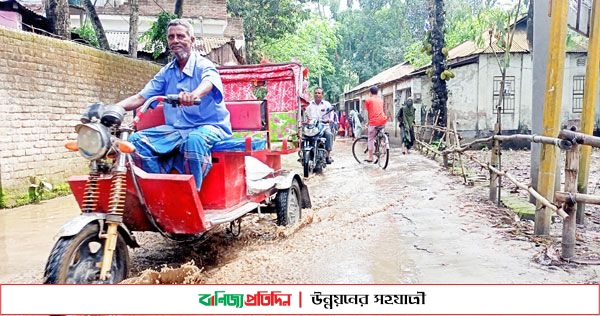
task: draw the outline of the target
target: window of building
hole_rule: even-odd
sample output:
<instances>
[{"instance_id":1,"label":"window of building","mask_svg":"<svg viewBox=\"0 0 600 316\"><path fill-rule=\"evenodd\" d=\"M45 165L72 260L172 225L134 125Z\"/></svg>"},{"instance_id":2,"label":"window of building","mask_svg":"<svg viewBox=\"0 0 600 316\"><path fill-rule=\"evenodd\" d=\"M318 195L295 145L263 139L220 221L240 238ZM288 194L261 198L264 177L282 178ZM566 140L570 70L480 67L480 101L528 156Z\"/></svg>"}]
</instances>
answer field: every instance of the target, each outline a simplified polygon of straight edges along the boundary
<instances>
[{"instance_id":1,"label":"window of building","mask_svg":"<svg viewBox=\"0 0 600 316\"><path fill-rule=\"evenodd\" d=\"M573 88L572 107L572 111L575 113L581 113L583 108L583 99L585 80L585 76L581 75L577 75L573 76Z\"/></svg>"},{"instance_id":2,"label":"window of building","mask_svg":"<svg viewBox=\"0 0 600 316\"><path fill-rule=\"evenodd\" d=\"M515 112L515 76L505 76L504 93L504 98L502 103L500 107L500 113L506 113L510 114ZM500 95L502 76L495 76L493 80L493 103L492 105L493 109L493 113L497 113Z\"/></svg>"}]
</instances>

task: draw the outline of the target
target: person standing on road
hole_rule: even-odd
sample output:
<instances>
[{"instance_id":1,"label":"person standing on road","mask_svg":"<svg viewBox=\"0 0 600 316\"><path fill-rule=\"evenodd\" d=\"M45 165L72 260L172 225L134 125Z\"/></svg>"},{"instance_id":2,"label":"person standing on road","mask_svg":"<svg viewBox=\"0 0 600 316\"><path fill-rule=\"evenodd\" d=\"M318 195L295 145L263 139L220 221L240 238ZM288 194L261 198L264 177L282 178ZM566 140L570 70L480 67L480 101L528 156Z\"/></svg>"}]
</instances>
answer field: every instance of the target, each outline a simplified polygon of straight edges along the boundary
<instances>
[{"instance_id":1,"label":"person standing on road","mask_svg":"<svg viewBox=\"0 0 600 316\"><path fill-rule=\"evenodd\" d=\"M331 126L333 137L334 135L334 140L338 133L339 127L339 117L337 109L334 109L333 114L333 121L331 122Z\"/></svg>"},{"instance_id":2,"label":"person standing on road","mask_svg":"<svg viewBox=\"0 0 600 316\"><path fill-rule=\"evenodd\" d=\"M354 138L355 139L360 137L362 132L362 124L358 115L358 113L356 110L352 109L349 113L349 123L351 130L353 139Z\"/></svg>"},{"instance_id":3,"label":"person standing on road","mask_svg":"<svg viewBox=\"0 0 600 316\"><path fill-rule=\"evenodd\" d=\"M414 133L415 115L415 109L413 106L413 101L410 97L399 110L396 118L397 118L401 132L401 136L403 147L402 153L404 154L408 153L410 149L414 146L415 137Z\"/></svg>"},{"instance_id":4,"label":"person standing on road","mask_svg":"<svg viewBox=\"0 0 600 316\"><path fill-rule=\"evenodd\" d=\"M365 160L365 162L372 163L375 146L375 138L377 134L378 130L384 128L386 123L388 119L384 112L384 108L383 107L384 103L382 98L378 96L378 90L379 90L377 86L373 86L369 89L370 95L365 102L365 108L368 113L367 119L368 117L368 159Z\"/></svg>"},{"instance_id":5,"label":"person standing on road","mask_svg":"<svg viewBox=\"0 0 600 316\"><path fill-rule=\"evenodd\" d=\"M333 144L333 136L330 123L332 123L334 118L333 116L334 114L332 108L331 104L327 101L323 100L323 90L321 87L317 87L314 91L314 98L306 108L306 118L317 121L321 121L324 125L325 146L327 151L326 163L330 164L334 161L331 157L331 153ZM327 115L326 114L328 110L332 110Z\"/></svg>"},{"instance_id":6,"label":"person standing on road","mask_svg":"<svg viewBox=\"0 0 600 316\"><path fill-rule=\"evenodd\" d=\"M175 59L162 68L146 85L140 92L117 103L127 111L136 109L151 97L178 93L180 107L164 106L165 124L133 133L129 139L136 149L135 158L144 170L151 173L169 173L174 167L179 173L193 174L197 190L200 191L203 179L212 167L211 149L214 143L232 137L232 131L229 112L224 103L223 85L220 76L213 63L191 49L195 39L192 25L183 19L174 19L167 24L167 39L168 45ZM201 100L200 105L194 105L194 100Z\"/></svg>"},{"instance_id":7,"label":"person standing on road","mask_svg":"<svg viewBox=\"0 0 600 316\"><path fill-rule=\"evenodd\" d=\"M340 128L342 129L343 135L344 137L348 137L349 133L348 128L348 120L345 111L341 111L340 120Z\"/></svg>"}]
</instances>

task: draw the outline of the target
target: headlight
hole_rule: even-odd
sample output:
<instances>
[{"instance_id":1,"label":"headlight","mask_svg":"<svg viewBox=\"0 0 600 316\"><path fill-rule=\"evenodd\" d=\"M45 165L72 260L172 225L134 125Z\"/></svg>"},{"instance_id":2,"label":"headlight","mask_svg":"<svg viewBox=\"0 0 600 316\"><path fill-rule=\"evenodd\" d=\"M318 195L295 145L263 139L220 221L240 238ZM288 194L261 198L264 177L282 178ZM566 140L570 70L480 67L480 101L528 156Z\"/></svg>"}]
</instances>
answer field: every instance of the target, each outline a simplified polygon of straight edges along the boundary
<instances>
[{"instance_id":1,"label":"headlight","mask_svg":"<svg viewBox=\"0 0 600 316\"><path fill-rule=\"evenodd\" d=\"M303 134L309 137L312 137L318 134L319 132L319 130L317 126L311 124L309 125L304 126L303 130Z\"/></svg>"},{"instance_id":2,"label":"headlight","mask_svg":"<svg viewBox=\"0 0 600 316\"><path fill-rule=\"evenodd\" d=\"M110 147L110 136L106 127L97 123L90 123L88 124L81 124L76 126L76 131L78 134L77 141L79 153L85 158L91 160L95 160L104 156Z\"/></svg>"},{"instance_id":3,"label":"headlight","mask_svg":"<svg viewBox=\"0 0 600 316\"><path fill-rule=\"evenodd\" d=\"M122 122L124 117L125 112L123 108L121 106L113 105L109 105L111 106L106 106L104 112L102 113L101 122L102 124L108 127L121 125Z\"/></svg>"}]
</instances>

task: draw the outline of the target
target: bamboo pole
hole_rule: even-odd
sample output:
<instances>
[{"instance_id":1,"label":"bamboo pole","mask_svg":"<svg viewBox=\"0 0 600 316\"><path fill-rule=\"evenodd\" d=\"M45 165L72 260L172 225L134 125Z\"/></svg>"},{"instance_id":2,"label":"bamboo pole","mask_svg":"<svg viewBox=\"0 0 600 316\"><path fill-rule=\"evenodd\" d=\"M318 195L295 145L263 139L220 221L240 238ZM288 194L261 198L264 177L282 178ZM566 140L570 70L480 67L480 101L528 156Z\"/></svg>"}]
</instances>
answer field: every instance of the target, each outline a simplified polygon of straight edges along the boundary
<instances>
[{"instance_id":1,"label":"bamboo pole","mask_svg":"<svg viewBox=\"0 0 600 316\"><path fill-rule=\"evenodd\" d=\"M562 236L562 249L561 253L563 259L569 259L573 257L574 253L576 238L576 220L577 210L575 201L568 199L563 205L564 210L569 216L563 221ZM565 184L564 189L566 192L575 193L577 192L577 182L579 162L579 149L577 145L575 145L566 153L565 166Z\"/></svg>"},{"instance_id":2,"label":"bamboo pole","mask_svg":"<svg viewBox=\"0 0 600 316\"><path fill-rule=\"evenodd\" d=\"M469 159L475 162L481 166L499 174L505 177L515 184L518 187L528 192L541 204L545 207L557 213L563 219L569 216L564 212L562 208L555 205L545 198L540 194L530 185L526 185L520 182L513 176L504 171L501 171L487 164L482 163L475 158L469 155L466 155Z\"/></svg>"},{"instance_id":3,"label":"bamboo pole","mask_svg":"<svg viewBox=\"0 0 600 316\"><path fill-rule=\"evenodd\" d=\"M416 124L414 125L419 127L419 139L424 139L424 134L428 126L427 124L423 125L416 125ZM431 111L431 109L428 109L425 117L428 118ZM427 123L427 122L428 121L424 122Z\"/></svg>"},{"instance_id":4,"label":"bamboo pole","mask_svg":"<svg viewBox=\"0 0 600 316\"><path fill-rule=\"evenodd\" d=\"M591 146L596 148L600 148L600 137L588 135L582 133L569 130L561 130L558 135L558 137L568 142Z\"/></svg>"},{"instance_id":5,"label":"bamboo pole","mask_svg":"<svg viewBox=\"0 0 600 316\"><path fill-rule=\"evenodd\" d=\"M544 135L547 136L555 135L559 128L564 71L566 44L567 22L567 17L569 2L564 0L553 0L551 7L550 33L554 36L553 40L549 42L546 85L545 89L543 127ZM555 173L557 164L556 147L543 143L540 164L538 190L543 196L549 200L553 199L555 179ZM549 235L551 215L550 211L546 208L539 207L536 211L535 218L534 233L537 235Z\"/></svg>"},{"instance_id":6,"label":"bamboo pole","mask_svg":"<svg viewBox=\"0 0 600 316\"><path fill-rule=\"evenodd\" d=\"M555 194L555 200L560 203L574 199L574 203L579 203L581 202L591 204L600 205L600 196L587 194L558 191Z\"/></svg>"},{"instance_id":7,"label":"bamboo pole","mask_svg":"<svg viewBox=\"0 0 600 316\"><path fill-rule=\"evenodd\" d=\"M597 102L598 80L598 68L600 64L600 1L597 0L592 3L592 9L590 31L587 56L585 88L584 90L581 129L582 133L587 134L592 134L594 125L595 111ZM579 164L578 184L577 188L579 193L587 193L588 187L591 152L591 148L587 146L582 146ZM585 203L582 202L577 204L577 224L584 224Z\"/></svg>"},{"instance_id":8,"label":"bamboo pole","mask_svg":"<svg viewBox=\"0 0 600 316\"><path fill-rule=\"evenodd\" d=\"M417 127L429 128L434 130L441 131L447 131L448 133L452 133L454 132L445 127L436 126L424 125L415 124L414 126Z\"/></svg>"},{"instance_id":9,"label":"bamboo pole","mask_svg":"<svg viewBox=\"0 0 600 316\"><path fill-rule=\"evenodd\" d=\"M437 126L437 123L440 115L440 111L438 111L435 118L433 126ZM432 140L433 142L434 134L434 130L432 127L430 138L428 144L431 144Z\"/></svg>"},{"instance_id":10,"label":"bamboo pole","mask_svg":"<svg viewBox=\"0 0 600 316\"><path fill-rule=\"evenodd\" d=\"M433 147L426 143L418 140L414 140L418 143L425 148L426 148L427 151L430 151L437 154L441 155L441 152L433 148Z\"/></svg>"},{"instance_id":11,"label":"bamboo pole","mask_svg":"<svg viewBox=\"0 0 600 316\"><path fill-rule=\"evenodd\" d=\"M457 127L456 123L457 117L456 112L454 116L453 127L455 142L456 147L460 148L460 142L457 130ZM467 182L467 180L463 163L461 153L456 153L457 156L458 154L458 158L460 165L463 178L465 185Z\"/></svg>"},{"instance_id":12,"label":"bamboo pole","mask_svg":"<svg viewBox=\"0 0 600 316\"><path fill-rule=\"evenodd\" d=\"M435 151L433 156L432 159L435 159L436 155L440 154L439 148L440 148L443 143L444 145L444 141L446 137L446 134L445 130L439 140L438 146L438 150ZM430 143L431 145L431 142Z\"/></svg>"},{"instance_id":13,"label":"bamboo pole","mask_svg":"<svg viewBox=\"0 0 600 316\"><path fill-rule=\"evenodd\" d=\"M516 139L525 140L531 141L531 142L548 144L557 146L563 149L569 149L571 145L571 142L563 139L551 137L535 135L513 134L515 135L494 135L486 138L478 139L468 143L463 144L460 148L450 148L443 151L441 153L462 152L468 150L471 146L482 143L486 143L496 139L503 141Z\"/></svg>"},{"instance_id":14,"label":"bamboo pole","mask_svg":"<svg viewBox=\"0 0 600 316\"><path fill-rule=\"evenodd\" d=\"M499 181L500 179L497 173L493 172L490 168L489 189L489 200L500 206L499 185ZM492 147L490 161L491 167L495 168L499 168L500 156L500 141L496 137L493 141L493 145Z\"/></svg>"},{"instance_id":15,"label":"bamboo pole","mask_svg":"<svg viewBox=\"0 0 600 316\"><path fill-rule=\"evenodd\" d=\"M419 128L418 133L418 137L414 140L424 140L425 138L425 133L429 127L431 126L427 125L427 119L425 121L425 125L420 125L414 124ZM421 144L420 142L416 142L420 151L424 151L425 149ZM428 118L432 110L430 109L428 109L424 118ZM425 155L427 154L426 152Z\"/></svg>"},{"instance_id":16,"label":"bamboo pole","mask_svg":"<svg viewBox=\"0 0 600 316\"><path fill-rule=\"evenodd\" d=\"M434 151L431 145L430 145L433 140L434 136L434 131L433 127L437 126L437 124L439 117L439 110L436 115L434 120L434 124L431 126L429 126L431 133L429 139L430 140L426 143L424 142L420 143L423 145L427 144L427 146L424 146L426 150L425 155L428 155L430 150L433 151Z\"/></svg>"}]
</instances>

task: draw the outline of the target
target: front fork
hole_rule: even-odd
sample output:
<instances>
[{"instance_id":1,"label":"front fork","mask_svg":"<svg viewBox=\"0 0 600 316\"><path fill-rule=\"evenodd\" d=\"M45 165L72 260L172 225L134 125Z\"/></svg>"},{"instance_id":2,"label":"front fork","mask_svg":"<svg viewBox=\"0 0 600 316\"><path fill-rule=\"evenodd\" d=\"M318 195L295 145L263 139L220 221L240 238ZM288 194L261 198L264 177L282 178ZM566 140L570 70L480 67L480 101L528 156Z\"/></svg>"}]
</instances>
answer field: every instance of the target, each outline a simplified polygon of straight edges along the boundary
<instances>
[{"instance_id":1,"label":"front fork","mask_svg":"<svg viewBox=\"0 0 600 316\"><path fill-rule=\"evenodd\" d=\"M111 186L111 190L109 200L109 209L105 221L107 228L105 234L101 234L100 237L105 239L104 251L100 268L100 280L105 281L109 276L114 254L116 248L118 237L118 227L123 221L123 217L126 193L126 154L120 153L117 154L117 160L113 167L113 174ZM121 136L121 140L127 140L130 132L122 131Z\"/></svg>"}]
</instances>

